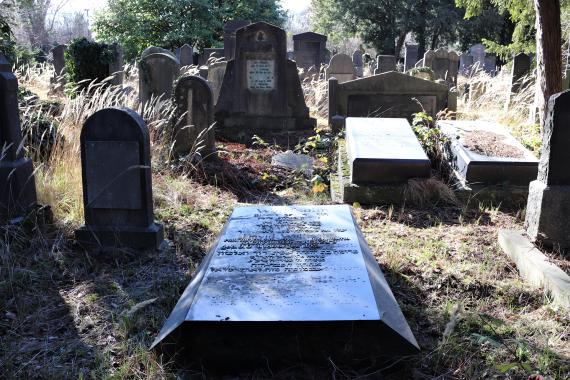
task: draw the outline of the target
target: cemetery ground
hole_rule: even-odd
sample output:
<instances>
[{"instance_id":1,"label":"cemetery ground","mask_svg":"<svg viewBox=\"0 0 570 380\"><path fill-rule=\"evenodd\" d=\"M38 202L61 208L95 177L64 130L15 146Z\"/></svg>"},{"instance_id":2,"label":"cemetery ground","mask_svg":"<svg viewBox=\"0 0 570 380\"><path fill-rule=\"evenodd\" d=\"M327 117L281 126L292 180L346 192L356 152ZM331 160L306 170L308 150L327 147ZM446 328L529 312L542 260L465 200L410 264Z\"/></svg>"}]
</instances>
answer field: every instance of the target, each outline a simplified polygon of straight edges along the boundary
<instances>
[{"instance_id":1,"label":"cemetery ground","mask_svg":"<svg viewBox=\"0 0 570 380\"><path fill-rule=\"evenodd\" d=\"M40 209L26 220L2 227L3 248L0 258L0 378L8 378L194 378L214 377L215 373L200 368L182 369L147 350L234 207L239 203L262 204L329 204L328 179L334 174L336 137L325 129L326 120L319 118L319 132L310 136L292 137L278 141L255 139L250 146L218 141L220 160L202 163L169 161L166 127L172 115L171 106L154 104L142 113L151 130L155 216L164 225L167 244L157 252L85 252L72 241L73 232L83 221L78 133L86 118L96 111L109 106L135 106L136 94L99 87L91 99L81 94L72 99L48 96L47 87L51 73L30 69L19 72L20 85L30 91L22 112L24 121L42 106L30 99L31 93L60 102L56 118L58 129L51 158L35 161L39 203L51 205L51 210ZM421 204L367 207L353 204L356 218L422 350L407 362L390 363L379 369L359 369L339 367L332 360L321 368L298 362L285 369L258 368L236 375L246 378L451 378L542 378L568 379L570 375L570 316L553 305L547 296L523 282L514 265L498 247L497 234L501 228L522 229L524 210L501 205L426 201ZM464 116L489 116L506 123L526 146L537 152L540 139L537 129L521 121L531 91L523 92L507 116L500 107L501 87L508 85L502 76L487 80L488 91L475 103L462 102L459 107ZM315 157L315 172L311 177L270 165L273 154L289 149ZM326 83L305 84L306 97L314 116L322 116ZM433 192L447 188L442 182L433 182ZM136 84L136 73L132 71L130 81ZM550 257L562 266L554 252Z\"/></svg>"}]
</instances>

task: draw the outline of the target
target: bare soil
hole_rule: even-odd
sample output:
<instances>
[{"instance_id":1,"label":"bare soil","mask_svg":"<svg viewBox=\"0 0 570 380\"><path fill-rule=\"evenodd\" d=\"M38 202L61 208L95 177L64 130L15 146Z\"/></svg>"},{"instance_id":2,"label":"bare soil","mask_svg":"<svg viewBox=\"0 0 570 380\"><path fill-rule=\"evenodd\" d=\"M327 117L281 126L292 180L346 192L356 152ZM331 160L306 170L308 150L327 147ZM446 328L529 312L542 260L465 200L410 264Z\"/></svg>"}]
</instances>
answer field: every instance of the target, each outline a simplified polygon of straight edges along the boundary
<instances>
[{"instance_id":1,"label":"bare soil","mask_svg":"<svg viewBox=\"0 0 570 380\"><path fill-rule=\"evenodd\" d=\"M491 157L512 158L519 159L524 158L524 152L516 146L504 143L504 136L488 131L473 131L466 133L463 137L463 145L468 149L479 154Z\"/></svg>"}]
</instances>

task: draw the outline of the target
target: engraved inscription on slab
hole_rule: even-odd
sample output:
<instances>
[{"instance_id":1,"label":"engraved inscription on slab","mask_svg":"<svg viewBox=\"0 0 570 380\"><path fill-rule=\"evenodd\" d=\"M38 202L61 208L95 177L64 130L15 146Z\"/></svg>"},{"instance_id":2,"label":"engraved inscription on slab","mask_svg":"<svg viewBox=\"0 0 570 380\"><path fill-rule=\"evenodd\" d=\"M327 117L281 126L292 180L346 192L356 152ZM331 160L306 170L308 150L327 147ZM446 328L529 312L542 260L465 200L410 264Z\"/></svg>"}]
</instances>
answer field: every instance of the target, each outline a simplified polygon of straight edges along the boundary
<instances>
[{"instance_id":1,"label":"engraved inscription on slab","mask_svg":"<svg viewBox=\"0 0 570 380\"><path fill-rule=\"evenodd\" d=\"M273 90L275 87L275 60L247 60L247 81L248 89L253 90L260 90L264 91Z\"/></svg>"},{"instance_id":2,"label":"engraved inscription on slab","mask_svg":"<svg viewBox=\"0 0 570 380\"><path fill-rule=\"evenodd\" d=\"M140 209L142 205L141 184L141 170L139 166L139 143L132 141L87 141L85 148L85 159L88 164L86 168L86 178L88 202L88 207L103 209Z\"/></svg>"},{"instance_id":3,"label":"engraved inscription on slab","mask_svg":"<svg viewBox=\"0 0 570 380\"><path fill-rule=\"evenodd\" d=\"M283 206L279 207L242 207L235 210L215 250L195 298L185 319L190 321L255 321L326 320L376 320L380 318L354 224L349 208L345 206Z\"/></svg>"}]
</instances>

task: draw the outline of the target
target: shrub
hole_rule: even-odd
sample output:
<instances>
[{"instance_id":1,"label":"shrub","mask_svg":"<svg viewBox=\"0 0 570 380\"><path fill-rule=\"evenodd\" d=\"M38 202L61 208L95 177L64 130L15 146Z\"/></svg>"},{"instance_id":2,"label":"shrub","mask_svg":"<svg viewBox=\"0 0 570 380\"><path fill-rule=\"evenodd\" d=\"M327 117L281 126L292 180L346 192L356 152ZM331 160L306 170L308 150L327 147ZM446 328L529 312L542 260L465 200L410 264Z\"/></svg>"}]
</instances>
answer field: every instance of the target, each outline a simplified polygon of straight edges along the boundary
<instances>
[{"instance_id":1,"label":"shrub","mask_svg":"<svg viewBox=\"0 0 570 380\"><path fill-rule=\"evenodd\" d=\"M65 67L67 80L70 88L75 87L79 90L87 88L92 81L101 81L109 76L109 64L114 58L113 50L110 45L97 43L89 40L82 38L73 40L68 47L65 54Z\"/></svg>"}]
</instances>

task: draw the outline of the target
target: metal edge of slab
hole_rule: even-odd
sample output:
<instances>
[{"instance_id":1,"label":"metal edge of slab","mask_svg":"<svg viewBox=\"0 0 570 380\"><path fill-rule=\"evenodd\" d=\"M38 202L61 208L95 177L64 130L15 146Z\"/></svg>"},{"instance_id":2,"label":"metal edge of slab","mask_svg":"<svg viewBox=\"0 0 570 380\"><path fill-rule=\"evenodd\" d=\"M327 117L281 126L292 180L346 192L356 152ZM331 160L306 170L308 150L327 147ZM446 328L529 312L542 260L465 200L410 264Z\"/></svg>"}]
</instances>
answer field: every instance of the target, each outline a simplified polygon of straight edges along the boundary
<instances>
[{"instance_id":1,"label":"metal edge of slab","mask_svg":"<svg viewBox=\"0 0 570 380\"><path fill-rule=\"evenodd\" d=\"M502 249L515 263L521 276L532 285L543 289L552 296L554 303L567 309L570 310L570 276L557 266L549 262L547 257L534 246L522 231L504 229L499 231L498 236L499 244Z\"/></svg>"}]
</instances>

